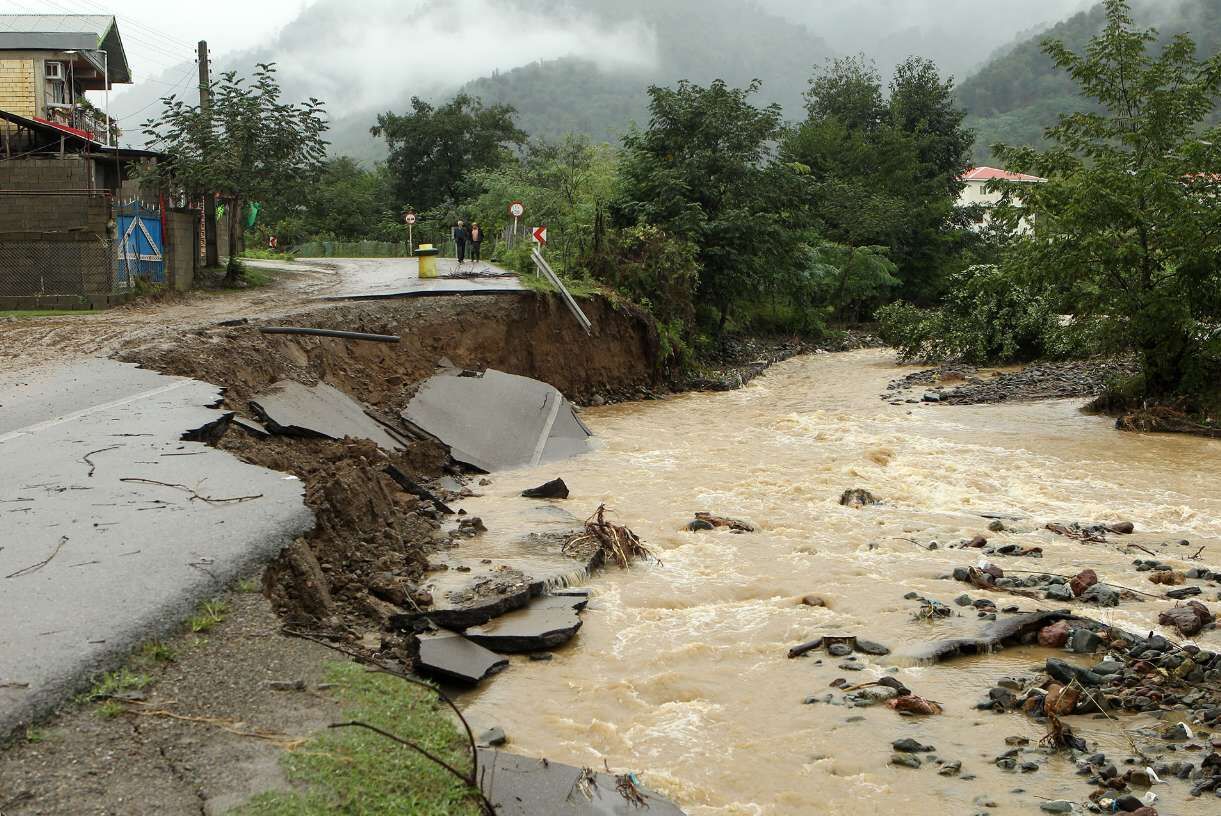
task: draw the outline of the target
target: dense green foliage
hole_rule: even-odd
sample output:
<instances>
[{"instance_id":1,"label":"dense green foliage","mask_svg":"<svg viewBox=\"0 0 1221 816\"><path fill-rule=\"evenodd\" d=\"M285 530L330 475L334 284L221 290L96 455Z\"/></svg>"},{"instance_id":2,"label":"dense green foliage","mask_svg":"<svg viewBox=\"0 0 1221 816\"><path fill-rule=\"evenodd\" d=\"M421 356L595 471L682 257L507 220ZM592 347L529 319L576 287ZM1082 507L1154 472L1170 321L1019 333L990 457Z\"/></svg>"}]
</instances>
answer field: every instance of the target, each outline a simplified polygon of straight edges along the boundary
<instances>
[{"instance_id":1,"label":"dense green foliage","mask_svg":"<svg viewBox=\"0 0 1221 816\"><path fill-rule=\"evenodd\" d=\"M1089 110L1065 116L1046 133L1052 148L1000 147L999 154L1010 169L1047 178L1046 183L1000 184L1007 197L996 212L997 223L1014 237L1001 251L999 266L974 268L956 284L942 308L925 314L900 303L881 311L887 337L911 357L959 357L975 361L1021 359L1083 350L1073 344L1087 335L1097 351L1136 351L1142 366L1142 396L1159 400L1180 399L1200 405L1221 389L1221 128L1204 129L1221 95L1221 54L1199 61L1195 42L1182 34L1160 48L1155 32L1137 27L1124 0L1105 0L1105 27L1077 53L1064 42L1048 41L1044 51L1090 101ZM1056 314L1073 314L1072 324L1064 325Z\"/></svg>"},{"instance_id":2,"label":"dense green foliage","mask_svg":"<svg viewBox=\"0 0 1221 816\"><path fill-rule=\"evenodd\" d=\"M1056 147L1043 152L1029 147L1003 148L999 153L1011 168L1047 177L1047 184L1019 185L1011 195L1033 219L1034 232L1015 243L1008 262L1031 279L1059 293L1076 314L1098 321L1117 345L1139 351L1147 394L1158 398L1215 389L1221 369L1221 145L1221 127L1202 132L1199 126L1213 115L1221 87L1221 55L1198 61L1196 44L1186 35L1177 36L1156 55L1156 34L1136 27L1123 0L1106 0L1107 27L1079 54L1054 40L1045 50L1100 111L1065 116L1047 135Z\"/></svg>"},{"instance_id":3,"label":"dense green foliage","mask_svg":"<svg viewBox=\"0 0 1221 816\"><path fill-rule=\"evenodd\" d=\"M717 81L706 87L683 82L675 88L650 87L650 128L630 133L625 139L619 195L612 207L616 223L623 226L653 225L695 247L700 270L698 295L718 310L718 327L723 329L731 306L759 287L762 281L797 261L800 216L792 207L800 206L802 177L791 167L773 159L770 148L783 132L779 106L755 107L748 98L758 90L757 82L739 90Z\"/></svg>"},{"instance_id":4,"label":"dense green foliage","mask_svg":"<svg viewBox=\"0 0 1221 816\"><path fill-rule=\"evenodd\" d=\"M967 167L972 135L963 125L963 112L955 107L952 81L941 79L933 63L914 57L897 67L886 96L880 75L862 58L833 60L812 79L807 96L807 118L784 139L782 152L786 160L808 168L813 184L807 188L815 225L826 238L847 246L884 246L896 268L905 296L928 302L940 293L944 277L966 237L955 206L963 184L958 180Z\"/></svg>"},{"instance_id":5,"label":"dense green foliage","mask_svg":"<svg viewBox=\"0 0 1221 816\"><path fill-rule=\"evenodd\" d=\"M513 108L502 105L484 106L481 100L460 94L438 108L416 97L411 100L412 112L400 115L390 112L380 115L371 133L385 138L389 149L387 165L395 195L409 206L427 210L447 201L455 201L472 191L468 181L471 173L499 167L511 158L509 146L522 144L526 137L513 120Z\"/></svg>"},{"instance_id":6,"label":"dense green foliage","mask_svg":"<svg viewBox=\"0 0 1221 816\"><path fill-rule=\"evenodd\" d=\"M151 166L164 185L192 197L217 191L223 197L229 219L229 279L236 280L241 271L238 248L242 230L240 218L247 203L289 199L307 188L324 163L326 144L322 137L327 128L322 103L313 98L301 104L283 103L273 64L259 64L251 83L231 72L223 74L212 90L211 109L192 106L172 96L165 99L161 115L143 125L151 137L150 145L166 154L168 160Z\"/></svg>"},{"instance_id":7,"label":"dense green foliage","mask_svg":"<svg viewBox=\"0 0 1221 816\"><path fill-rule=\"evenodd\" d=\"M1080 50L1104 28L1106 17L1104 5L1100 4L1089 11L1076 15L1038 36L1025 40L1002 52L962 84L958 92L961 104L969 113L968 124L979 132L973 155L980 164L992 160L991 146L1000 143L1046 147L1042 132L1056 123L1060 115L1079 110L1096 110L1091 101L1080 94L1079 89L1042 46L1047 39L1063 43L1069 50ZM1193 36L1201 56L1221 51L1221 0L1185 0L1173 3L1147 0L1135 4L1134 18L1139 24L1157 27L1155 43L1160 47L1169 44L1176 35L1187 32Z\"/></svg>"}]
</instances>

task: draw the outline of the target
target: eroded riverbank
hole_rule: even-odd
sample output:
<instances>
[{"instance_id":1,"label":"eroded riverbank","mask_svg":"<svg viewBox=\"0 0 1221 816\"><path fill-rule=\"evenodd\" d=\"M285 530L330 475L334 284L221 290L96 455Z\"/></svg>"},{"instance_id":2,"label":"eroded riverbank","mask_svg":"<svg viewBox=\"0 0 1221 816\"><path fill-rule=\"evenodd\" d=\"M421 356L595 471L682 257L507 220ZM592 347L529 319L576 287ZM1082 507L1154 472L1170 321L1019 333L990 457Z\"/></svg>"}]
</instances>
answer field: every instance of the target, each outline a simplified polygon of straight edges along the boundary
<instances>
[{"instance_id":1,"label":"eroded riverbank","mask_svg":"<svg viewBox=\"0 0 1221 816\"><path fill-rule=\"evenodd\" d=\"M526 531L532 523L517 492L561 474L574 493L565 505L582 514L604 501L649 542L663 564L608 571L593 582L595 597L577 641L546 663L515 659L510 670L470 699L472 716L503 725L514 749L580 765L641 768L648 783L671 795L692 814L1035 812L1043 798L1084 802L1091 789L1068 757L1029 756L1039 770L1015 774L993 764L1012 735L1039 741L1046 729L1018 713L996 715L974 707L1001 676L1027 673L1058 651L1029 647L929 667L912 658L927 641L977 633L984 623L972 612L932 623L915 620L911 591L950 605L968 587L941 577L980 558L978 551L948 548L975 535L1043 549L1043 559L993 558L1004 567L1073 574L1090 566L1107 580L1149 591L1156 589L1132 564L1139 544L1176 566L1203 546L1202 564L1221 563L1221 443L1191 438L1120 433L1105 419L1083 415L1074 400L999 406L879 405L877 394L904 372L887 352L867 351L790 359L741 391L595 409L583 415L605 445L599 452L558 466L501 474L465 507L489 522L492 540ZM904 685L946 706L943 716L912 720L880 706L859 709L802 700L827 693L837 677L853 683L877 679L893 666ZM890 646L892 656L866 658L864 671L847 672L825 654L787 661L788 647L825 633L855 634ZM891 742L904 736L936 746L938 757L963 763L961 777L942 777L931 763L920 769L889 766ZM1135 521L1137 534L1106 544L1085 544L1042 530L1046 522ZM1174 602L1147 600L1080 612L1139 632L1158 631L1157 615ZM689 533L683 528L697 509L748 518L760 527L755 534ZM1074 726L1091 745L1118 758L1127 741L1109 720L1074 717ZM1212 798L1189 800L1187 784L1155 787L1163 813L1207 812ZM869 488L884 504L855 511L837 504L843 489ZM990 533L985 513L1019 517L1006 533ZM1056 607L1046 601L998 596L996 602L1027 609ZM1155 720L1143 715L1124 719L1126 728L1155 728ZM826 599L826 608L804 607L797 599L812 592ZM1221 647L1214 630L1197 638L1207 650ZM1204 584L1202 599L1215 606L1217 589Z\"/></svg>"}]
</instances>

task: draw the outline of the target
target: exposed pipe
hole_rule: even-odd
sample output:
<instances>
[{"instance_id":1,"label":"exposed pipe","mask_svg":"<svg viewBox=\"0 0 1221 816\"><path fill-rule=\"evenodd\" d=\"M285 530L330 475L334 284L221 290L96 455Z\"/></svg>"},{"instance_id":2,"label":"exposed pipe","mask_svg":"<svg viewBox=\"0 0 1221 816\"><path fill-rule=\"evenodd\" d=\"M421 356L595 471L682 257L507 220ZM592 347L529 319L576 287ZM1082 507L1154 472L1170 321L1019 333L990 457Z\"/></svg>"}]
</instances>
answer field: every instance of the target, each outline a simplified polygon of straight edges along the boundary
<instances>
[{"instance_id":1,"label":"exposed pipe","mask_svg":"<svg viewBox=\"0 0 1221 816\"><path fill-rule=\"evenodd\" d=\"M325 329L297 327L260 327L259 332L268 334L308 335L377 342L396 343L400 342L400 336L375 334Z\"/></svg>"}]
</instances>

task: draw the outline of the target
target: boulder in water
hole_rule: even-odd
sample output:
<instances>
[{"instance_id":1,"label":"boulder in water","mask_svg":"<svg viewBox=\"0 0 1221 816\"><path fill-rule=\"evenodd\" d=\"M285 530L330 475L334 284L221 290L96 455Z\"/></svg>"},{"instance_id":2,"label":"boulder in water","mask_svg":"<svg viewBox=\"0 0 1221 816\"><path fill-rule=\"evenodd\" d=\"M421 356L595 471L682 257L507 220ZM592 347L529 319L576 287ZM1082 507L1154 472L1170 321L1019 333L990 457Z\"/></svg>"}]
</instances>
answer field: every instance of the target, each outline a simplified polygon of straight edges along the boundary
<instances>
[{"instance_id":1,"label":"boulder in water","mask_svg":"<svg viewBox=\"0 0 1221 816\"><path fill-rule=\"evenodd\" d=\"M569 496L569 490L562 478L557 478L537 487L525 490L521 494L523 497L541 499L567 499Z\"/></svg>"},{"instance_id":2,"label":"boulder in water","mask_svg":"<svg viewBox=\"0 0 1221 816\"><path fill-rule=\"evenodd\" d=\"M878 504L878 500L867 490L859 488L855 488L844 491L839 500L840 505L855 508Z\"/></svg>"}]
</instances>

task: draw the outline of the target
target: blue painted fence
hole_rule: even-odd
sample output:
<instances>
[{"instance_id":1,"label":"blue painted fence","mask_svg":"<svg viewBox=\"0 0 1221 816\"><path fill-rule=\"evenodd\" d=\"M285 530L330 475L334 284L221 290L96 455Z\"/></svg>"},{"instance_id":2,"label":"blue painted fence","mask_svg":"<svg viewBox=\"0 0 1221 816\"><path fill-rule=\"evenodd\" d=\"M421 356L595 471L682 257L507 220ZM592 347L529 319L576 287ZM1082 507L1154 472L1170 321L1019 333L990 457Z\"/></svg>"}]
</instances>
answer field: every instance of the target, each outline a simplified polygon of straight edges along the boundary
<instances>
[{"instance_id":1,"label":"blue painted fence","mask_svg":"<svg viewBox=\"0 0 1221 816\"><path fill-rule=\"evenodd\" d=\"M166 276L161 216L158 210L144 206L138 202L116 204L117 241L115 247L116 270L115 289L120 290L133 288L138 278L151 283L166 283Z\"/></svg>"}]
</instances>

